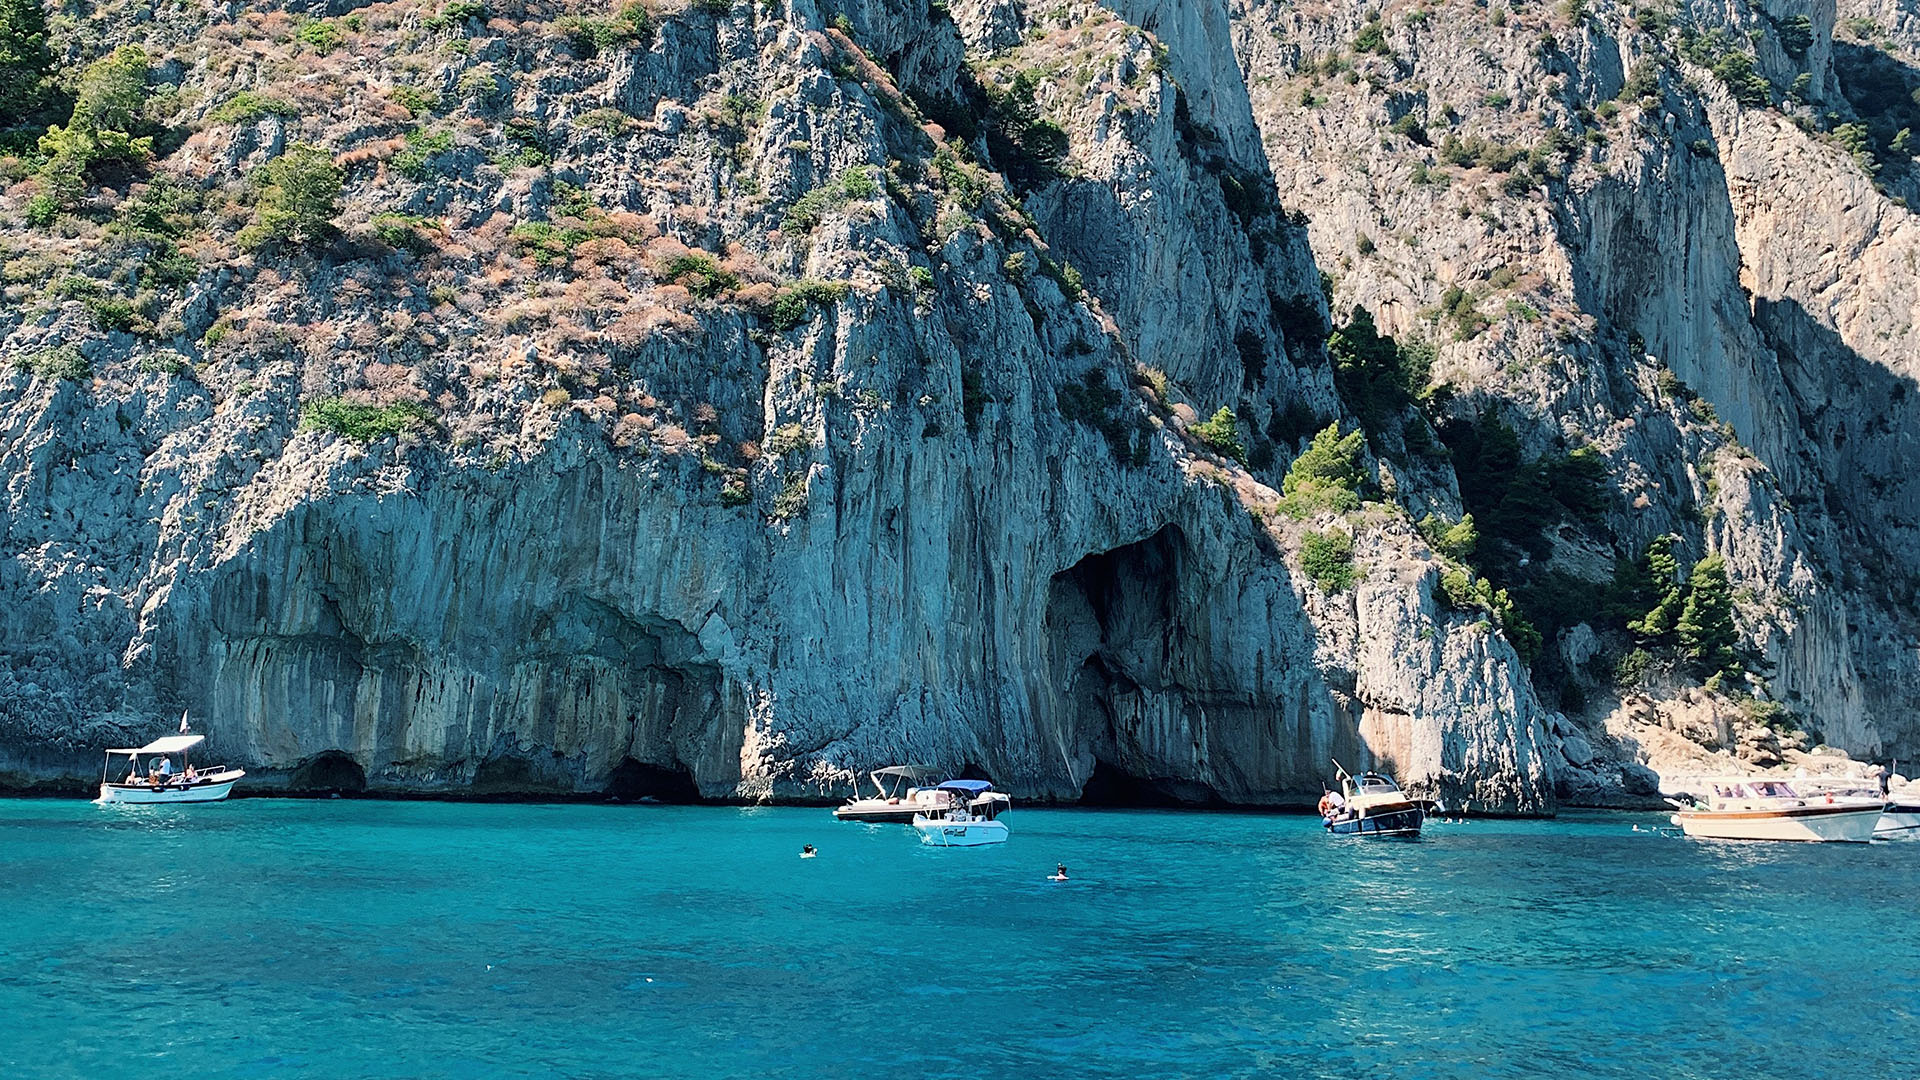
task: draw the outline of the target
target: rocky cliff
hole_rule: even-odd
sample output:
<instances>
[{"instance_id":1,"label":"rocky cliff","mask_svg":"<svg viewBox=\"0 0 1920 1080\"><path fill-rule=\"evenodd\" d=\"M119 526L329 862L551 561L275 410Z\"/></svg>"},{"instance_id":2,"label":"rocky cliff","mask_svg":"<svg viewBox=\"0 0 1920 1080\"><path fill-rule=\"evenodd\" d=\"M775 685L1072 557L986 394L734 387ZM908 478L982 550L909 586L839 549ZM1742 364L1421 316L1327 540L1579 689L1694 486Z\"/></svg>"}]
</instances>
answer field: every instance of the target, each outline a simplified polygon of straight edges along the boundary
<instances>
[{"instance_id":1,"label":"rocky cliff","mask_svg":"<svg viewBox=\"0 0 1920 1080\"><path fill-rule=\"evenodd\" d=\"M1335 757L1504 813L1650 791L1629 726L1702 681L1746 722L1865 755L1904 752L1920 735L1900 707L1920 674L1904 475L1916 236L1884 91L1911 69L1897 40L1836 44L1833 11L1714 11L1418 4L1376 9L1240 3L491 4L398 2L169 11L112 3L50 26L50 80L8 159L0 406L0 772L12 786L79 784L112 746L185 707L267 786L453 793L804 799L842 794L871 767L910 759L991 776L1018 796L1099 801L1305 803ZM1692 630L1630 631L1661 581L1620 582L1661 536L1684 569L1718 553L1738 612L1737 658L1702 665ZM1874 93L1845 98L1844 45L1886 60Z\"/></svg>"}]
</instances>

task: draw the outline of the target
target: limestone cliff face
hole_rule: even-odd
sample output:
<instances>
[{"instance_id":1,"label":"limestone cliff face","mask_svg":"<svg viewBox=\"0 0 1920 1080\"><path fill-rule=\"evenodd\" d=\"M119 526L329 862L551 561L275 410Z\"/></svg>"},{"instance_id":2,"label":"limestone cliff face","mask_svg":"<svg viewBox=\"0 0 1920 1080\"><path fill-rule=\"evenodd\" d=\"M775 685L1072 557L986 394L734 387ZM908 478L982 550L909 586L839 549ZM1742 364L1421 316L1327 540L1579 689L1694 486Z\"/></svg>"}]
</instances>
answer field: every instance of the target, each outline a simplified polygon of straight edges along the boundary
<instances>
[{"instance_id":1,"label":"limestone cliff face","mask_svg":"<svg viewBox=\"0 0 1920 1080\"><path fill-rule=\"evenodd\" d=\"M1659 533L1677 534L1689 561L1709 552L1726 558L1759 695L1787 705L1834 745L1862 755L1911 754L1916 663L1913 520L1904 461L1914 421L1915 218L1898 197L1913 176L1909 142L1898 135L1914 70L1904 8L1818 4L1699 5L1635 14L1616 4L1495 6L1479 13L1451 4L1343 12L1256 3L1239 5L1237 43L1282 197L1308 211L1314 255L1336 273L1335 309L1364 305L1385 328L1437 342L1436 376L1453 385L1456 417L1493 407L1538 451L1583 445L1606 457L1614 495L1602 521L1564 522L1551 569L1596 582ZM1562 628L1555 681L1574 688L1567 705L1606 744L1599 720L1619 704L1613 679L1587 672L1596 656L1587 625ZM1585 749L1562 775L1562 790L1588 783Z\"/></svg>"},{"instance_id":2,"label":"limestone cliff face","mask_svg":"<svg viewBox=\"0 0 1920 1080\"><path fill-rule=\"evenodd\" d=\"M1304 803L1335 756L1497 812L1646 799L1677 745L1763 764L1828 745L1867 757L1920 751L1917 491L1904 466L1920 425L1920 231L1911 212L1919 83L1910 3L1399 4L1370 9L1253 0L632 5L620 10L396 2L305 11L253 5L154 24L102 6L97 37L59 43L76 66L118 43L144 45L153 160L96 171L49 216L50 174L7 158L0 412L0 777L13 786L80 783L110 746L187 707L265 784L455 793L784 798L839 795L874 766L909 760L983 773L1027 798ZM1666 534L1682 567L1718 554L1731 581L1742 675L1705 694L1672 643L1628 630L1632 562ZM334 235L255 243L269 189L244 179L304 143L324 147L344 180ZM1288 468L1323 424L1367 433L1347 501L1284 496ZM1399 339L1390 393L1362 359L1372 326ZM1482 519L1479 549L1439 539L1467 510Z\"/></svg>"},{"instance_id":3,"label":"limestone cliff face","mask_svg":"<svg viewBox=\"0 0 1920 1080\"><path fill-rule=\"evenodd\" d=\"M111 746L185 707L263 784L482 794L600 793L759 799L843 794L869 767L910 760L987 773L1016 795L1253 803L1310 801L1333 756L1499 812L1553 807L1547 720L1516 652L1487 620L1435 600L1442 567L1392 499L1294 517L1274 511L1292 443L1246 469L1208 449L1191 422L1225 404L1259 432L1290 404L1343 415L1319 341L1287 339L1275 301L1326 312L1306 235L1252 185L1272 184L1226 5L954 4L951 19L913 3L657 8L644 31L580 29L517 7L446 16L401 0L336 17L337 45L303 52L284 12L246 9L201 25L113 26L115 40L144 39L179 143L130 187L96 186L51 233L19 223L31 182L10 196L8 246L36 266L101 283L41 292L10 272L0 458L7 502L0 576L0 772L14 785L79 782ZM339 240L241 250L233 230L255 215L236 176L304 142L324 143L345 173ZM176 288L142 277L149 251L109 230L164 180L193 193L175 244L199 266ZM1306 535L1351 537L1356 583L1314 582L1299 554ZM131 288L139 316L121 321L99 297ZM235 121L240 90L286 104Z\"/></svg>"}]
</instances>

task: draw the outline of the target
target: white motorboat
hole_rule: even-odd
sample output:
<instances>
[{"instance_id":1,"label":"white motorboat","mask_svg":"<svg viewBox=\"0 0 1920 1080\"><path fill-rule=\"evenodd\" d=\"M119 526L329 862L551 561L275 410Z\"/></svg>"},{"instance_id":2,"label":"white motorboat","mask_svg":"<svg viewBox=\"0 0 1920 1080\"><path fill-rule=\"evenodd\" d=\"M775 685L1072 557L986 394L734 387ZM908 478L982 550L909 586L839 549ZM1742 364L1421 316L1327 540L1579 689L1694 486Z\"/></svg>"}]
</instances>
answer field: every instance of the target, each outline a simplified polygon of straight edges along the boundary
<instances>
[{"instance_id":1,"label":"white motorboat","mask_svg":"<svg viewBox=\"0 0 1920 1080\"><path fill-rule=\"evenodd\" d=\"M928 766L902 765L878 769L870 774L877 793L875 797L851 799L833 812L838 820L877 823L910 823L916 815L942 816L960 804L976 817L991 819L1010 808L1010 796L992 790L987 781L951 780L935 785L920 786L940 773Z\"/></svg>"},{"instance_id":2,"label":"white motorboat","mask_svg":"<svg viewBox=\"0 0 1920 1080\"><path fill-rule=\"evenodd\" d=\"M1910 785L1901 791L1889 796L1882 815L1874 832L1875 839L1900 840L1920 840L1920 785Z\"/></svg>"},{"instance_id":3,"label":"white motorboat","mask_svg":"<svg viewBox=\"0 0 1920 1080\"><path fill-rule=\"evenodd\" d=\"M178 734L157 739L141 747L108 749L97 804L146 804L210 802L225 799L237 781L245 775L244 771L223 765L201 771L190 763L188 752L206 739L201 734ZM123 755L130 759L127 773L119 780L109 779L115 757ZM147 755L146 772L141 772L141 759ZM181 760L177 769L172 762L175 755Z\"/></svg>"},{"instance_id":4,"label":"white motorboat","mask_svg":"<svg viewBox=\"0 0 1920 1080\"><path fill-rule=\"evenodd\" d=\"M1880 797L1798 791L1791 781L1771 778L1731 777L1702 780L1703 793L1680 793L1666 800L1677 809L1670 819L1689 837L1754 840L1867 842L1872 839L1885 805Z\"/></svg>"},{"instance_id":5,"label":"white motorboat","mask_svg":"<svg viewBox=\"0 0 1920 1080\"><path fill-rule=\"evenodd\" d=\"M1883 794L1877 777L1802 777L1796 776L1792 782L1803 797L1832 795L1842 795L1865 799L1879 799L1885 806L1872 834L1876 840L1920 840L1920 785L1908 785L1897 793Z\"/></svg>"},{"instance_id":6,"label":"white motorboat","mask_svg":"<svg viewBox=\"0 0 1920 1080\"><path fill-rule=\"evenodd\" d=\"M970 847L1004 843L1008 838L1010 832L1004 822L974 816L963 807L957 807L943 816L933 817L918 814L912 818L911 824L923 844L942 847Z\"/></svg>"}]
</instances>

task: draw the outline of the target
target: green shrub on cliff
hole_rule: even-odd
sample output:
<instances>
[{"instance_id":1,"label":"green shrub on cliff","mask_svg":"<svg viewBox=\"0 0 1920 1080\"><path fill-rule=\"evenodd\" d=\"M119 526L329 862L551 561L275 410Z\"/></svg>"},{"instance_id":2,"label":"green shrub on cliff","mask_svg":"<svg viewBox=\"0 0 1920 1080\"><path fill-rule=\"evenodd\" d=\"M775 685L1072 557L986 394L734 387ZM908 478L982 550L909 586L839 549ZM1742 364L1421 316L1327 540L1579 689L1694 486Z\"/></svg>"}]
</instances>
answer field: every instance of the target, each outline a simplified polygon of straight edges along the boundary
<instances>
[{"instance_id":1,"label":"green shrub on cliff","mask_svg":"<svg viewBox=\"0 0 1920 1080\"><path fill-rule=\"evenodd\" d=\"M25 126L46 104L50 96L50 77L53 71L53 57L47 46L48 32L45 9L40 0L0 0L0 127Z\"/></svg>"},{"instance_id":2,"label":"green shrub on cliff","mask_svg":"<svg viewBox=\"0 0 1920 1080\"><path fill-rule=\"evenodd\" d=\"M324 148L302 143L290 147L284 155L255 170L248 179L259 193L253 223L241 231L238 240L243 248L257 248L272 243L317 244L331 239L337 231L334 220L338 216L345 175Z\"/></svg>"},{"instance_id":3,"label":"green shrub on cliff","mask_svg":"<svg viewBox=\"0 0 1920 1080\"><path fill-rule=\"evenodd\" d=\"M851 202L868 200L878 194L879 187L868 166L856 166L846 170L825 184L804 194L783 215L781 228L787 232L801 232L810 230L820 224L826 215L839 209Z\"/></svg>"},{"instance_id":4,"label":"green shrub on cliff","mask_svg":"<svg viewBox=\"0 0 1920 1080\"><path fill-rule=\"evenodd\" d=\"M78 80L75 103L67 125L50 127L38 141L39 151L46 159L36 176L38 191L28 207L29 223L44 227L56 220L60 212L76 207L85 194L88 177L108 167L128 168L143 165L152 154L153 137L132 134L146 101L147 53L135 46L125 46L87 67Z\"/></svg>"},{"instance_id":5,"label":"green shrub on cliff","mask_svg":"<svg viewBox=\"0 0 1920 1080\"><path fill-rule=\"evenodd\" d=\"M804 279L779 289L763 313L775 331L784 332L794 329L810 320L814 308L832 308L848 295L850 287L847 283Z\"/></svg>"},{"instance_id":6,"label":"green shrub on cliff","mask_svg":"<svg viewBox=\"0 0 1920 1080\"><path fill-rule=\"evenodd\" d=\"M714 256L705 252L692 251L666 259L659 268L660 281L680 284L701 299L714 299L739 287L740 280L737 275L723 267Z\"/></svg>"},{"instance_id":7,"label":"green shrub on cliff","mask_svg":"<svg viewBox=\"0 0 1920 1080\"><path fill-rule=\"evenodd\" d=\"M1292 517L1301 518L1323 511L1347 512L1359 506L1358 488L1365 477L1359 463L1365 437L1359 429L1341 437L1336 423L1328 426L1315 435L1310 445L1291 465L1283 481L1281 509Z\"/></svg>"},{"instance_id":8,"label":"green shrub on cliff","mask_svg":"<svg viewBox=\"0 0 1920 1080\"><path fill-rule=\"evenodd\" d=\"M21 355L14 360L14 365L17 369L37 377L53 379L83 380L91 375L90 365L75 347L68 345L45 348Z\"/></svg>"},{"instance_id":9,"label":"green shrub on cliff","mask_svg":"<svg viewBox=\"0 0 1920 1080\"><path fill-rule=\"evenodd\" d=\"M298 107L281 98L246 90L238 92L207 115L210 122L235 124L249 122L268 115L290 117L299 115Z\"/></svg>"},{"instance_id":10,"label":"green shrub on cliff","mask_svg":"<svg viewBox=\"0 0 1920 1080\"><path fill-rule=\"evenodd\" d=\"M1418 524L1418 529L1436 553L1456 561L1465 562L1473 556L1478 544L1478 535L1472 513L1464 514L1459 522L1450 522L1430 512Z\"/></svg>"},{"instance_id":11,"label":"green shrub on cliff","mask_svg":"<svg viewBox=\"0 0 1920 1080\"><path fill-rule=\"evenodd\" d=\"M1247 460L1247 451L1239 435L1236 416L1230 408L1223 406L1208 420L1194 425L1192 429L1194 435L1215 452L1245 465Z\"/></svg>"},{"instance_id":12,"label":"green shrub on cliff","mask_svg":"<svg viewBox=\"0 0 1920 1080\"><path fill-rule=\"evenodd\" d=\"M1354 549L1351 537L1336 529L1306 533L1302 538L1301 559L1303 572L1323 591L1330 593L1342 591L1350 587L1356 578L1353 562Z\"/></svg>"},{"instance_id":13,"label":"green shrub on cliff","mask_svg":"<svg viewBox=\"0 0 1920 1080\"><path fill-rule=\"evenodd\" d=\"M1457 611L1485 612L1502 631L1524 664L1531 665L1538 656L1544 643L1542 635L1520 609L1506 589L1496 587L1493 582L1468 570L1459 569L1443 571L1435 585L1434 600Z\"/></svg>"},{"instance_id":14,"label":"green shrub on cliff","mask_svg":"<svg viewBox=\"0 0 1920 1080\"><path fill-rule=\"evenodd\" d=\"M1351 320L1328 337L1327 350L1333 361L1336 388L1370 434L1384 433L1406 408L1426 394L1435 353L1430 344L1416 341L1403 345L1391 336L1380 334L1370 312L1357 304L1351 311Z\"/></svg>"},{"instance_id":15,"label":"green shrub on cliff","mask_svg":"<svg viewBox=\"0 0 1920 1080\"><path fill-rule=\"evenodd\" d=\"M564 16L555 21L555 29L567 37L575 52L581 59L591 59L600 53L631 45L650 46L656 33L652 15L640 2L632 2L623 6L614 18Z\"/></svg>"},{"instance_id":16,"label":"green shrub on cliff","mask_svg":"<svg viewBox=\"0 0 1920 1080\"><path fill-rule=\"evenodd\" d=\"M321 431L366 444L411 429L432 424L433 414L424 406L414 402L399 402L382 406L351 402L339 397L330 397L309 402L302 408L300 426L302 430Z\"/></svg>"}]
</instances>

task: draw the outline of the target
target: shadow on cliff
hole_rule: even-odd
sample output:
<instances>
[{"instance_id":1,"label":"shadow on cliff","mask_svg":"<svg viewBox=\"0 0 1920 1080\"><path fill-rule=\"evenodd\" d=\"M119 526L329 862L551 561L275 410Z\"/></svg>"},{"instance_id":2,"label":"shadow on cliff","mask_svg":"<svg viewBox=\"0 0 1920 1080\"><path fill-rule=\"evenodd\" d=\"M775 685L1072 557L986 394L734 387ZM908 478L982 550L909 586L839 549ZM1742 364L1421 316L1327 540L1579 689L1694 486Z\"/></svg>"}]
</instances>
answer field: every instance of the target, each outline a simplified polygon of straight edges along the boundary
<instances>
[{"instance_id":1,"label":"shadow on cliff","mask_svg":"<svg viewBox=\"0 0 1920 1080\"><path fill-rule=\"evenodd\" d=\"M1881 170L1878 179L1882 186L1900 189L1896 193L1914 196L1916 172L1912 155L1890 148L1902 133L1920 129L1920 71L1877 47L1837 39L1833 41L1832 69L1840 91L1868 129L1867 147Z\"/></svg>"},{"instance_id":2,"label":"shadow on cliff","mask_svg":"<svg viewBox=\"0 0 1920 1080\"><path fill-rule=\"evenodd\" d=\"M1850 587L1877 594L1885 602L1909 611L1920 598L1920 581L1911 565L1893 555L1892 537L1904 533L1903 549L1920 542L1920 490L1908 466L1908 448L1920 440L1920 383L1860 354L1839 335L1792 299L1755 299L1754 322L1777 355L1802 436L1818 452L1825 489L1817 495L1850 542L1846 568L1835 568Z\"/></svg>"}]
</instances>

